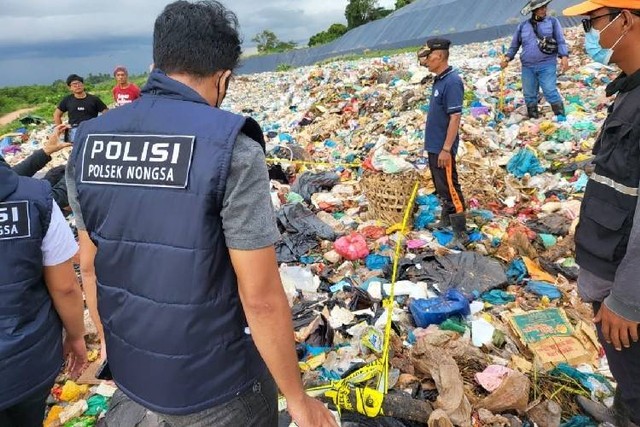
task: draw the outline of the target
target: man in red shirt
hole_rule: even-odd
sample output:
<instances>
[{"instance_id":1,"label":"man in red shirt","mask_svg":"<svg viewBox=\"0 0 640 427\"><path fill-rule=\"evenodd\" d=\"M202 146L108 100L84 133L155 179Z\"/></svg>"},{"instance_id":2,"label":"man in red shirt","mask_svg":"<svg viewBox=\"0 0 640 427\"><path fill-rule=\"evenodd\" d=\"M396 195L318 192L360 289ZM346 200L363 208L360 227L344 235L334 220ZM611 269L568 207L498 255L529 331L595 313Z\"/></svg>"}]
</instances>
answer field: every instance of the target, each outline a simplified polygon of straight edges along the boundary
<instances>
[{"instance_id":1,"label":"man in red shirt","mask_svg":"<svg viewBox=\"0 0 640 427\"><path fill-rule=\"evenodd\" d=\"M117 66L115 69L113 74L116 80L116 85L112 91L114 100L117 106L121 106L132 102L136 99L140 97L140 90L138 86L133 83L128 82L128 70L123 66Z\"/></svg>"}]
</instances>

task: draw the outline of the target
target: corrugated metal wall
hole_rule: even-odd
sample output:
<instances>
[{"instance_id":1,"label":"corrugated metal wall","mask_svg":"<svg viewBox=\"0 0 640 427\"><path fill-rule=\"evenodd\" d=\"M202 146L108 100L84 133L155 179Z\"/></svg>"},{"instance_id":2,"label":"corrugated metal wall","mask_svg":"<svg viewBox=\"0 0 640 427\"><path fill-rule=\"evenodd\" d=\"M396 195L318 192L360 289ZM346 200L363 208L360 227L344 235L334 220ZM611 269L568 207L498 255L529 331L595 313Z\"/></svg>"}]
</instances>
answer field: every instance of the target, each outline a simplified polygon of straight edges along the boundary
<instances>
[{"instance_id":1,"label":"corrugated metal wall","mask_svg":"<svg viewBox=\"0 0 640 427\"><path fill-rule=\"evenodd\" d=\"M465 44L490 40L511 35L519 22L525 19L519 12L526 3L520 0L418 0L381 20L372 22L352 30L332 43L312 48L298 49L280 54L250 57L242 61L237 73L244 74L273 71L281 64L296 66L311 65L328 58L371 50L392 49L422 45L428 38L440 36L450 39L455 44ZM563 9L576 3L576 0L554 0L549 7L549 13L558 16L563 26L573 26L579 23L581 19L561 17L561 13Z\"/></svg>"}]
</instances>

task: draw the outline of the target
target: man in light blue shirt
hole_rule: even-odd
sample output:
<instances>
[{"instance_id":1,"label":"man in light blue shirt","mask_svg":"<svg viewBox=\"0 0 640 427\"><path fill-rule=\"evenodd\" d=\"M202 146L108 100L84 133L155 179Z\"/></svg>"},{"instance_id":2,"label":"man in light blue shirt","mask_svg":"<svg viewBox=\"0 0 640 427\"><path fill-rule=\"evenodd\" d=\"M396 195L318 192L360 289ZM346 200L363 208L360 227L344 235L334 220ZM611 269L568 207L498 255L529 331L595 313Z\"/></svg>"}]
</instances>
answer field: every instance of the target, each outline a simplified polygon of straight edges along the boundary
<instances>
[{"instance_id":1,"label":"man in light blue shirt","mask_svg":"<svg viewBox=\"0 0 640 427\"><path fill-rule=\"evenodd\" d=\"M553 111L556 116L565 116L564 104L557 87L557 58L560 57L560 72L568 70L568 59L569 51L559 21L555 18L547 15L547 6L552 0L531 0L527 6L521 11L523 15L531 12L531 18L517 26L510 48L501 63L501 68L506 68L509 62L513 60L518 50L522 47L520 57L522 64L522 85L529 118L535 119L539 118L538 101L538 95L541 88L546 99L551 105Z\"/></svg>"}]
</instances>

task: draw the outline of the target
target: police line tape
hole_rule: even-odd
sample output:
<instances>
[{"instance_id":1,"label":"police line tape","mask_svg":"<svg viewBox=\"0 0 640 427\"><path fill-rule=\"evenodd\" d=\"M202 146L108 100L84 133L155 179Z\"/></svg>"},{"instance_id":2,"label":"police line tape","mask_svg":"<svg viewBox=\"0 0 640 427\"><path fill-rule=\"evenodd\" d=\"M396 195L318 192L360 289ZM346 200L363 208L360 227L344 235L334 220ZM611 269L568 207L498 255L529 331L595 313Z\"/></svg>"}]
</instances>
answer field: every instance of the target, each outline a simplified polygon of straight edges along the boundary
<instances>
[{"instance_id":1,"label":"police line tape","mask_svg":"<svg viewBox=\"0 0 640 427\"><path fill-rule=\"evenodd\" d=\"M316 166L342 167L357 168L361 167L364 164L360 163L347 163L339 162L335 163L321 162L301 161L297 160L293 160L278 158L267 158L266 161L268 163L286 163L299 165Z\"/></svg>"},{"instance_id":2,"label":"police line tape","mask_svg":"<svg viewBox=\"0 0 640 427\"><path fill-rule=\"evenodd\" d=\"M393 306L395 297L395 286L397 279L402 242L400 238L396 243L391 280L391 287L389 295L383 302L387 312L382 357L375 360L358 369L341 380L324 385L310 388L305 390L310 397L326 396L332 400L339 413L343 410L357 412L371 418L383 415L382 405L389 386L389 352L390 348ZM417 180L405 209L400 231L403 235L406 233L408 224L419 189L419 184ZM377 376L378 380L377 389L356 386L374 380ZM279 396L278 403L278 410L283 412L287 407L285 396Z\"/></svg>"}]
</instances>

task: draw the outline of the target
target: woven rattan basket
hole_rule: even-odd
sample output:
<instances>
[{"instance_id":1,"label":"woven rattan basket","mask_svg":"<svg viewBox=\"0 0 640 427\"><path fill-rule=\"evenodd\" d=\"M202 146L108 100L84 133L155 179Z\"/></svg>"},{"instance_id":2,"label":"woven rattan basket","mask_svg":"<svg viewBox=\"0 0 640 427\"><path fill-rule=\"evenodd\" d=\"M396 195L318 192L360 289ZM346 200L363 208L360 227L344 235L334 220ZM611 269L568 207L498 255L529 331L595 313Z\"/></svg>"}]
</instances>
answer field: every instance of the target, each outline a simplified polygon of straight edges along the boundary
<instances>
[{"instance_id":1,"label":"woven rattan basket","mask_svg":"<svg viewBox=\"0 0 640 427\"><path fill-rule=\"evenodd\" d=\"M409 200L416 181L418 181L420 188L426 189L428 193L433 191L433 187L430 174L428 169L420 172L416 171L407 172L400 174L388 174L365 171L360 182L360 187L367 199L369 204L369 219L374 219L379 220L389 225L393 225L402 222L407 204ZM414 210L418 208L414 205ZM410 218L410 223L414 222Z\"/></svg>"}]
</instances>

